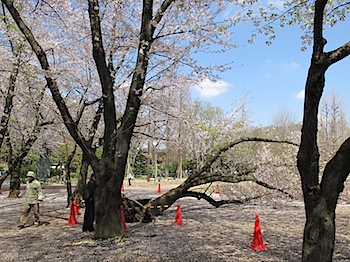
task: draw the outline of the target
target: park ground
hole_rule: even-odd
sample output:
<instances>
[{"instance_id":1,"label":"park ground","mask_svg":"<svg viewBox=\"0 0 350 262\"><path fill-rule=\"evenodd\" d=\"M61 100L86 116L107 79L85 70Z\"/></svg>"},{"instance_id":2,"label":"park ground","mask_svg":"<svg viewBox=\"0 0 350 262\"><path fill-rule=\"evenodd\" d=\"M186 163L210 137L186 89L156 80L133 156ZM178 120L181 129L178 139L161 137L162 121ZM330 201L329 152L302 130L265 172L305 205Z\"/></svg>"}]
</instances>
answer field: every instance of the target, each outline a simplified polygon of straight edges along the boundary
<instances>
[{"instance_id":1,"label":"park ground","mask_svg":"<svg viewBox=\"0 0 350 262\"><path fill-rule=\"evenodd\" d=\"M15 261L119 261L127 262L194 261L300 261L304 223L305 219L303 203L299 201L282 199L258 200L239 205L230 204L215 208L205 201L192 198L182 198L160 216L155 218L153 222L147 224L135 223L127 223L127 234L123 239L115 238L99 240L93 240L93 233L87 232L82 232L82 225L83 215L77 216L78 225L71 226L67 225L70 215L70 209L66 207L66 192L63 186L48 187L44 188L45 199L40 207L41 217L41 224L38 228L33 226L33 213L30 214L27 226L22 230L17 229L18 221L21 213L24 191L21 191L21 197L16 199L7 199L7 192L3 191L0 197L0 261L6 262ZM350 205L342 204L337 207L336 223L337 227L334 257L333 261L350 261L350 230L349 225ZM157 183L134 180L131 186L125 185L125 195L133 199L159 197ZM247 246L253 241L256 214L259 216L264 244L270 248L265 251L254 251ZM180 181L161 181L161 194L177 185ZM180 202L183 226L174 225L177 206ZM225 197L221 192L214 197ZM84 214L84 208L80 208L80 213Z\"/></svg>"}]
</instances>

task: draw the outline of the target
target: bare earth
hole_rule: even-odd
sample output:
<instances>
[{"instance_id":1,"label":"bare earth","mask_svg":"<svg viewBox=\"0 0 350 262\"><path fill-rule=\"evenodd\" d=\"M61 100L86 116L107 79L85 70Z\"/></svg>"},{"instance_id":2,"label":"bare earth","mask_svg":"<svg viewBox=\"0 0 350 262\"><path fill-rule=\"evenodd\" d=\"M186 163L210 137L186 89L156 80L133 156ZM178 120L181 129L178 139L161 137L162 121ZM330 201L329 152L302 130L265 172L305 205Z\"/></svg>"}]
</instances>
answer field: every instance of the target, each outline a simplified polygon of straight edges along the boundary
<instances>
[{"instance_id":1,"label":"bare earth","mask_svg":"<svg viewBox=\"0 0 350 262\"><path fill-rule=\"evenodd\" d=\"M77 218L79 225L71 226L67 225L70 209L66 207L66 195L64 189L44 189L45 199L41 206L41 225L37 228L33 226L33 212L29 216L28 227L18 231L17 226L22 207L23 198L15 199L7 199L7 191L0 195L0 262L13 261L121 261L125 262L146 261L255 261L300 261L304 221L304 210L302 202L282 200L256 204L252 203L240 205L227 205L216 209L203 200L199 201L192 198L180 198L182 218L185 224L181 226L174 225L177 203L165 212L163 216L155 218L154 222L147 224L127 223L128 230L126 238L118 239L92 240L93 233L82 232L82 215ZM350 261L350 231L349 227L350 205L338 205L336 222L337 226L335 250L333 261ZM125 186L125 195L132 198L158 197L157 185L150 183L146 186L135 183L131 187ZM255 251L247 247L253 240L255 215L259 215L264 244L271 249L266 251ZM162 193L176 185L167 183L162 188ZM82 214L85 209L79 209Z\"/></svg>"}]
</instances>

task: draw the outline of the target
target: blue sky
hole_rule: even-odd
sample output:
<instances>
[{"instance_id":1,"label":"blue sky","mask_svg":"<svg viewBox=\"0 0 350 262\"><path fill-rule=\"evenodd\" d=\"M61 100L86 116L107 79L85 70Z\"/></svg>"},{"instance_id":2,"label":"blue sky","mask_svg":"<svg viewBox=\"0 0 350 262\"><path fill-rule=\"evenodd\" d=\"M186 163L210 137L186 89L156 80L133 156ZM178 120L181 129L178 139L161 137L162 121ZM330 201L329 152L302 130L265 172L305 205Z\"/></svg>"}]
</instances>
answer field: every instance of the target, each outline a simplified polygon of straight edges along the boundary
<instances>
[{"instance_id":1,"label":"blue sky","mask_svg":"<svg viewBox=\"0 0 350 262\"><path fill-rule=\"evenodd\" d=\"M306 79L311 57L311 46L305 51L301 51L301 31L296 27L287 27L277 31L276 38L271 47L265 44L266 39L260 35L253 45L247 45L247 38L253 27L246 25L240 25L234 29L234 39L240 46L223 55L216 55L206 56L200 59L214 62L223 61L234 61L233 69L220 75L222 81L214 83L209 81L204 82L200 88L191 88L193 96L211 104L222 108L224 112L229 112L230 108L237 98L247 94L248 108L251 113L251 119L255 126L264 126L272 124L273 115L279 111L286 110L294 115L296 121L302 121L303 105L303 96ZM326 82L325 95L330 95L333 88L344 103L344 108L348 119L350 119L350 56L329 68L326 75ZM333 28L327 28L324 35L328 42L324 50L329 51L340 46L350 40L350 22L345 22Z\"/></svg>"}]
</instances>

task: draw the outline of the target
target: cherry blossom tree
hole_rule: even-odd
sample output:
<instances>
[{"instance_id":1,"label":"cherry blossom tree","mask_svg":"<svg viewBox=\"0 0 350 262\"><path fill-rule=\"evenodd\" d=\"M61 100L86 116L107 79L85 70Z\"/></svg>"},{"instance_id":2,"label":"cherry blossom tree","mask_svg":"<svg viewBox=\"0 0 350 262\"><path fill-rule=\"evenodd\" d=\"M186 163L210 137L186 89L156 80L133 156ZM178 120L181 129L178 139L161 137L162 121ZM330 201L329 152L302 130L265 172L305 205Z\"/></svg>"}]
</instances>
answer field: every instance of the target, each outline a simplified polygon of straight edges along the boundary
<instances>
[{"instance_id":1,"label":"cherry blossom tree","mask_svg":"<svg viewBox=\"0 0 350 262\"><path fill-rule=\"evenodd\" d=\"M36 55L44 74L47 85L70 134L82 150L85 157L97 176L96 187L96 226L95 237L110 237L124 234L119 211L121 203L121 190L130 143L139 111L149 91L162 88L162 79L176 75L167 75L167 72L181 72L186 65L188 79L192 81L211 75L211 71L197 65L191 58L190 54L195 51L204 51L213 44L227 48L231 47L228 28L236 22L236 17L225 18L224 13L230 1L222 1L215 3L211 1L174 1L170 0L158 1L144 0L141 5L132 1L120 1L100 2L96 0L82 1L57 1L18 4L11 0L3 0L13 19ZM57 70L55 63L55 59L65 59L65 63L75 63L70 58L73 52L78 52L87 49L92 50L85 53L92 54L99 80L96 95L101 97L103 102L103 137L101 144L103 151L101 158L97 157L94 149L83 134L79 121L73 118L60 89L64 82L61 77L66 72ZM88 12L84 12L84 4L88 4ZM91 28L85 26L88 20ZM218 71L225 68L217 67ZM88 44L85 39L91 40ZM66 48L72 51L62 50ZM30 14L35 14L35 18Z\"/></svg>"},{"instance_id":2,"label":"cherry blossom tree","mask_svg":"<svg viewBox=\"0 0 350 262\"><path fill-rule=\"evenodd\" d=\"M42 89L37 99L35 96L34 100L39 102L33 104L33 108L22 108L26 111L21 113L23 113L26 115L27 121L22 124L16 122L16 128L11 128L12 132L9 132L6 139L6 145L8 149L8 173L11 178L10 187L9 198L18 197L20 190L20 170L22 162L38 139L40 134L46 126L53 123L52 121L46 121L42 117L40 110L40 102L43 97L44 89ZM10 134L14 131L20 132L20 136L14 136ZM28 121L29 115L27 114L31 114L31 121ZM14 117L13 113L11 117Z\"/></svg>"},{"instance_id":3,"label":"cherry blossom tree","mask_svg":"<svg viewBox=\"0 0 350 262\"><path fill-rule=\"evenodd\" d=\"M0 183L0 189L4 180L9 176L11 177L9 197L17 197L19 193L20 185L21 164L31 149L35 146L37 142L42 136L42 131L47 130L49 124L53 124L52 112L51 107L45 98L45 85L38 75L38 70L31 62L31 49L27 46L23 37L19 37L19 32L7 15L5 6L2 3L0 28L3 33L1 36L1 55L4 62L1 66L1 83L0 88L3 100L0 104L3 109L0 124L0 147L6 152L8 169L1 178Z\"/></svg>"},{"instance_id":4,"label":"cherry blossom tree","mask_svg":"<svg viewBox=\"0 0 350 262\"><path fill-rule=\"evenodd\" d=\"M17 44L14 39L10 37L11 26L8 20L4 14L4 5L2 5L2 12L3 16L1 26L4 36L3 43L8 43L9 49L8 51L2 44L1 48L2 60L5 62L2 64L1 73L2 71L1 77L2 79L1 92L4 99L2 116L0 122L0 148L1 148L5 139L6 135L8 136L8 128L13 106L13 101L15 90L16 82L18 77L21 64L23 59L24 53L21 47L21 41ZM7 171L0 179L0 189L3 182L5 181L9 174Z\"/></svg>"},{"instance_id":5,"label":"cherry blossom tree","mask_svg":"<svg viewBox=\"0 0 350 262\"><path fill-rule=\"evenodd\" d=\"M345 1L335 1L317 0L313 2L301 1L287 1L284 5L284 9L279 12L271 4L270 8L276 11L272 13L261 7L260 12L264 19L265 26L261 26L260 31L270 37L268 43L275 37L273 22L280 21L279 26L298 25L305 33L302 37L303 49L307 48L308 44L312 45L311 61L307 77L305 88L304 114L301 132L301 142L297 159L297 164L300 175L305 206L306 218L303 241L302 261L332 261L335 238L335 211L339 196L344 189L344 184L350 172L350 164L348 157L350 150L350 138L345 139L332 157L325 165L324 171L320 170L320 154L318 136L320 103L326 82L325 75L329 67L349 56L350 52L350 42L338 44L338 48L326 51L327 41L333 41L337 39L325 39L324 32L328 26L328 31L346 19L349 11L349 3Z\"/></svg>"}]
</instances>

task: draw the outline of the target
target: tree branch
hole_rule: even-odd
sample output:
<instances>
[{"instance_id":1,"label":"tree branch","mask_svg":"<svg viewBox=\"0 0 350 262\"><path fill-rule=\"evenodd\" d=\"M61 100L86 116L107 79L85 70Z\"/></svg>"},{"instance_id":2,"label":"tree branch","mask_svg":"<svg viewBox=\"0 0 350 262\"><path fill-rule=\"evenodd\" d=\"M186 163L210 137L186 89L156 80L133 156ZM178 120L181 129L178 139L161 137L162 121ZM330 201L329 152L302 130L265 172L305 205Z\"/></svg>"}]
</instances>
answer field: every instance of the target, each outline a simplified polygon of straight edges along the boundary
<instances>
[{"instance_id":1,"label":"tree branch","mask_svg":"<svg viewBox=\"0 0 350 262\"><path fill-rule=\"evenodd\" d=\"M93 56L99 76L100 81L102 88L104 109L103 111L105 127L104 142L104 148L103 152L112 156L116 153L111 149L116 148L110 144L114 143L113 142L115 134L117 122L116 121L116 113L114 97L113 88L113 78L106 62L106 56L105 51L103 46L101 24L99 13L99 0L89 0L89 12L90 24L92 36Z\"/></svg>"},{"instance_id":2,"label":"tree branch","mask_svg":"<svg viewBox=\"0 0 350 262\"><path fill-rule=\"evenodd\" d=\"M264 182L259 180L256 180L255 183L268 189L279 191L279 192L284 194L289 197L293 199L294 197L290 194L282 189L275 187Z\"/></svg>"},{"instance_id":3,"label":"tree branch","mask_svg":"<svg viewBox=\"0 0 350 262\"><path fill-rule=\"evenodd\" d=\"M328 201L336 201L330 204L336 205L337 196L343 191L345 181L349 175L350 171L350 162L348 158L350 154L350 136L341 146L334 156L327 164L325 167L321 183L321 188L324 194L328 196L333 196L331 197L327 197Z\"/></svg>"},{"instance_id":4,"label":"tree branch","mask_svg":"<svg viewBox=\"0 0 350 262\"><path fill-rule=\"evenodd\" d=\"M350 55L350 42L347 42L347 43L340 47L330 52L325 53L326 57L328 57L328 65L331 65L345 58Z\"/></svg>"},{"instance_id":5,"label":"tree branch","mask_svg":"<svg viewBox=\"0 0 350 262\"><path fill-rule=\"evenodd\" d=\"M211 158L208 158L208 159L204 165L200 170L196 170L191 177L195 178L197 176L204 172L208 171L211 166L220 156L231 148L241 143L246 142L260 142L279 143L283 143L292 145L296 146L300 146L297 144L289 141L283 140L281 140L283 141L270 139L253 137L250 138L248 137L244 138L242 138L235 140L227 145L221 148L215 153L213 153Z\"/></svg>"},{"instance_id":6,"label":"tree branch","mask_svg":"<svg viewBox=\"0 0 350 262\"><path fill-rule=\"evenodd\" d=\"M247 200L223 200L217 201L208 195L204 193L192 191L187 191L180 197L194 197L198 199L198 200L203 199L205 200L217 208L221 206L221 205L233 203L234 204L242 204L245 202L250 200L251 199Z\"/></svg>"},{"instance_id":7,"label":"tree branch","mask_svg":"<svg viewBox=\"0 0 350 262\"><path fill-rule=\"evenodd\" d=\"M14 6L12 0L1 0L6 6L15 22L27 40L38 59L41 66L45 73L45 78L54 100L60 112L66 127L71 135L74 139L79 145L86 155L93 159L97 161L95 154L87 144L83 136L79 131L77 125L73 119L62 97L58 88L56 80L53 78L46 55L44 51L34 36L32 32L25 23L22 19L18 11Z\"/></svg>"},{"instance_id":8,"label":"tree branch","mask_svg":"<svg viewBox=\"0 0 350 262\"><path fill-rule=\"evenodd\" d=\"M159 24L159 23L163 17L166 11L171 5L175 0L164 0L162 4L157 11L156 15L154 17L153 22L156 24L152 24L152 34L153 34L157 24Z\"/></svg>"}]
</instances>

